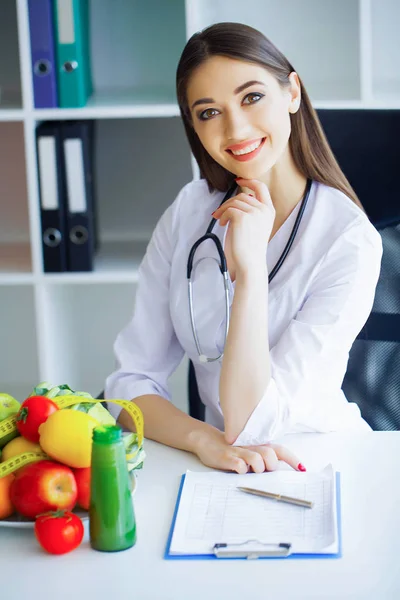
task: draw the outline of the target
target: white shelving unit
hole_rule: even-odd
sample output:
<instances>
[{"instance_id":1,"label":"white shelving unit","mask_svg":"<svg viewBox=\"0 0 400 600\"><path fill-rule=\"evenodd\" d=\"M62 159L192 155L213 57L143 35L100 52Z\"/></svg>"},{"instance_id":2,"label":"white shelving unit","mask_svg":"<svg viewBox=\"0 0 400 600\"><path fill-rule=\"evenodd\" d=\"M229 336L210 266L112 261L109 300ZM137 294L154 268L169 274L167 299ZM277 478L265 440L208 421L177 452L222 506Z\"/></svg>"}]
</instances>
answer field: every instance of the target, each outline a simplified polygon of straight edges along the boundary
<instances>
[{"instance_id":1,"label":"white shelving unit","mask_svg":"<svg viewBox=\"0 0 400 600\"><path fill-rule=\"evenodd\" d=\"M26 0L2 0L0 26L0 329L2 336L0 371L0 389L23 399L37 381L46 380L97 393L114 365L112 345L118 330L128 321L133 309L138 266L157 220L184 184L198 175L179 116L175 93L175 71L183 46L192 33L218 21L239 21L261 29L287 56L301 76L316 108L400 109L400 43L397 28L400 18L399 0L289 0L185 0L91 0L91 37L94 92L84 109L35 109L33 104L28 21ZM95 177L97 193L100 247L93 273L44 274L42 266L35 129L42 120L95 119L97 136ZM185 360L171 380L177 404L185 408L186 365Z\"/></svg>"}]
</instances>

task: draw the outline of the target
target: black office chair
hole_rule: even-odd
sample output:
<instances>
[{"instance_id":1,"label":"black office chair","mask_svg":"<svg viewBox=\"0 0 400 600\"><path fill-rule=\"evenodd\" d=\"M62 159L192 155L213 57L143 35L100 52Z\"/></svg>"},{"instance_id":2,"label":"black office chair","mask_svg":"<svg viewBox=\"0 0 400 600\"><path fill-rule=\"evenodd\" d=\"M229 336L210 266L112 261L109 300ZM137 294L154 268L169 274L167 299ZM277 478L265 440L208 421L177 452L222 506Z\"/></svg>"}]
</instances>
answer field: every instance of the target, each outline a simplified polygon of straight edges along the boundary
<instances>
[{"instance_id":1,"label":"black office chair","mask_svg":"<svg viewBox=\"0 0 400 600\"><path fill-rule=\"evenodd\" d=\"M400 132L400 110L318 110L319 117L333 151L340 165L362 202L371 221L381 234L384 249L380 276L371 315L353 345L343 386L344 391L349 400L358 403L363 416L374 430L400 430L400 239L400 213L398 183L398 139Z\"/></svg>"},{"instance_id":2,"label":"black office chair","mask_svg":"<svg viewBox=\"0 0 400 600\"><path fill-rule=\"evenodd\" d=\"M381 271L372 311L366 324L358 336L351 349L347 372L343 384L343 390L349 400L357 403L364 418L374 430L400 430L400 425L400 219L385 226L376 224L383 241L383 254Z\"/></svg>"}]
</instances>

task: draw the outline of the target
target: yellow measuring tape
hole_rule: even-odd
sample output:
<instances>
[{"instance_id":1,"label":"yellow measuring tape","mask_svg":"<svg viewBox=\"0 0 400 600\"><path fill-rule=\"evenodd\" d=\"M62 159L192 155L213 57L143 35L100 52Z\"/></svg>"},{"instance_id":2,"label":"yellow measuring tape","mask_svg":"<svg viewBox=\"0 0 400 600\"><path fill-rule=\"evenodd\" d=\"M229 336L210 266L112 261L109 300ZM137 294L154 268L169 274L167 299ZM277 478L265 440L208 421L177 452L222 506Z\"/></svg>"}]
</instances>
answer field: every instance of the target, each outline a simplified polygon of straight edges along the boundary
<instances>
[{"instance_id":1,"label":"yellow measuring tape","mask_svg":"<svg viewBox=\"0 0 400 600\"><path fill-rule=\"evenodd\" d=\"M0 462L0 478L5 476L30 463L45 459L51 459L43 452L25 452L4 462ZM132 418L135 425L138 441L138 449L133 453L128 456L129 459L133 458L143 444L144 428L143 415L139 407L131 401L116 399L108 399L105 401L114 403L125 409ZM55 402L60 409L66 408L75 404L84 403L100 403L104 401L80 396L70 395L54 397L50 399ZM17 431L16 422L16 414L0 422L0 440L8 435Z\"/></svg>"},{"instance_id":2,"label":"yellow measuring tape","mask_svg":"<svg viewBox=\"0 0 400 600\"><path fill-rule=\"evenodd\" d=\"M25 452L18 455L9 460L4 462L0 462L0 478L4 477L30 463L36 462L42 460L53 460L43 452Z\"/></svg>"}]
</instances>

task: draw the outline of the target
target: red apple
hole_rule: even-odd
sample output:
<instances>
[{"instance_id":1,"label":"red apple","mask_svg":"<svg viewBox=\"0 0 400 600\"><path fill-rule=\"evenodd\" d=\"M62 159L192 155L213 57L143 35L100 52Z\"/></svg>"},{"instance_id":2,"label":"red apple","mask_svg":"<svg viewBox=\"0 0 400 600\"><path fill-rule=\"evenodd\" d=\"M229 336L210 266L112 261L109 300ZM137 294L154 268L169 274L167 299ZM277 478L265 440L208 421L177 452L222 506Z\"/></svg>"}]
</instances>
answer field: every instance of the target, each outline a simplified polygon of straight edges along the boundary
<instances>
[{"instance_id":1,"label":"red apple","mask_svg":"<svg viewBox=\"0 0 400 600\"><path fill-rule=\"evenodd\" d=\"M75 506L78 492L74 474L68 466L48 460L42 460L22 468L16 475L11 487L10 494L11 500L17 512L29 518L33 518L42 513L53 510L61 509L70 510Z\"/></svg>"},{"instance_id":2,"label":"red apple","mask_svg":"<svg viewBox=\"0 0 400 600\"><path fill-rule=\"evenodd\" d=\"M78 490L77 501L77 505L81 507L82 509L89 510L90 500L91 471L91 467L84 468L76 468L72 469L74 474L77 485Z\"/></svg>"}]
</instances>

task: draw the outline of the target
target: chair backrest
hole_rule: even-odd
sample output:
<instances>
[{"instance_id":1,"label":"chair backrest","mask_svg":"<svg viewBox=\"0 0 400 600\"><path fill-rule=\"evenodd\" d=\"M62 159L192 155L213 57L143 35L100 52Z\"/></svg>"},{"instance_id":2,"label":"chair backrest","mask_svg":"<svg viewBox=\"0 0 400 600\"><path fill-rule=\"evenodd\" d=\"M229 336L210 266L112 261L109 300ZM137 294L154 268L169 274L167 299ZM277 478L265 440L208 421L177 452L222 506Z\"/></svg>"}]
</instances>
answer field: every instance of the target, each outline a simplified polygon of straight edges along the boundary
<instances>
[{"instance_id":1,"label":"chair backrest","mask_svg":"<svg viewBox=\"0 0 400 600\"><path fill-rule=\"evenodd\" d=\"M377 287L374 305L369 319L351 349L347 372L343 384L343 390L350 401L355 401L359 406L363 416L375 430L400 430L400 209L398 179L400 119L400 110L369 109L363 110L352 109L338 110L322 109L317 112L333 152L341 167L361 201L371 221L381 234L384 248L380 279Z\"/></svg>"},{"instance_id":2,"label":"chair backrest","mask_svg":"<svg viewBox=\"0 0 400 600\"><path fill-rule=\"evenodd\" d=\"M357 403L364 418L374 430L400 430L400 221L387 225L375 224L381 234L383 245L383 254L381 270L372 311L365 325L351 348L347 372L343 382L343 390L348 400Z\"/></svg>"}]
</instances>

